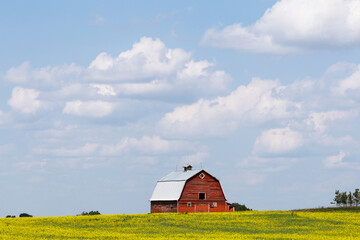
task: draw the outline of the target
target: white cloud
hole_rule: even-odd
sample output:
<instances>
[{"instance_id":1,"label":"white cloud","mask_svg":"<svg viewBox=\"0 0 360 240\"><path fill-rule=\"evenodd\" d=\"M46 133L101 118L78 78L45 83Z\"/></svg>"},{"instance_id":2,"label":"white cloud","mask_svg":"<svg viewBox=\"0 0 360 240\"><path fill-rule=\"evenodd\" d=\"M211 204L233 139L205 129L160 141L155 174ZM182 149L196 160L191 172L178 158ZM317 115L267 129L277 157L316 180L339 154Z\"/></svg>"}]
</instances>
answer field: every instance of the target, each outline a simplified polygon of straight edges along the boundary
<instances>
[{"instance_id":1,"label":"white cloud","mask_svg":"<svg viewBox=\"0 0 360 240\"><path fill-rule=\"evenodd\" d=\"M261 183L266 179L267 175L263 173L259 173L255 171L251 170L249 171L245 171L241 173L242 177L246 184L251 185L256 185Z\"/></svg>"},{"instance_id":2,"label":"white cloud","mask_svg":"<svg viewBox=\"0 0 360 240\"><path fill-rule=\"evenodd\" d=\"M152 82L140 83L132 83L118 84L114 86L114 87L119 94L122 94L128 96L152 94L156 94L168 92L172 90L173 86L165 81L155 80L150 81Z\"/></svg>"},{"instance_id":3,"label":"white cloud","mask_svg":"<svg viewBox=\"0 0 360 240\"><path fill-rule=\"evenodd\" d=\"M112 86L111 85L101 84L91 84L90 86L98 89L98 92L97 93L104 96L115 96L116 94Z\"/></svg>"},{"instance_id":4,"label":"white cloud","mask_svg":"<svg viewBox=\"0 0 360 240\"><path fill-rule=\"evenodd\" d=\"M22 162L17 163L16 166L17 167L27 170L32 170L43 171L47 164L47 161L45 160L40 160L40 161Z\"/></svg>"},{"instance_id":5,"label":"white cloud","mask_svg":"<svg viewBox=\"0 0 360 240\"><path fill-rule=\"evenodd\" d=\"M50 149L38 148L34 149L34 152L38 154L49 154L57 156L64 156L68 157L73 156L87 156L92 155L97 152L99 148L99 144L93 143L86 143L86 144L80 147L70 148L62 147L54 149Z\"/></svg>"},{"instance_id":6,"label":"white cloud","mask_svg":"<svg viewBox=\"0 0 360 240\"><path fill-rule=\"evenodd\" d=\"M324 132L327 128L327 123L337 120L342 120L346 119L353 118L357 115L357 111L353 110L345 111L335 110L331 110L333 111L321 112L314 112L310 113L308 118L303 121L307 124L307 125L312 127L315 130L320 132Z\"/></svg>"},{"instance_id":7,"label":"white cloud","mask_svg":"<svg viewBox=\"0 0 360 240\"><path fill-rule=\"evenodd\" d=\"M330 156L323 160L325 167L330 168L334 168L347 166L347 163L344 163L343 160L346 155L346 154L342 149L338 155Z\"/></svg>"},{"instance_id":8,"label":"white cloud","mask_svg":"<svg viewBox=\"0 0 360 240\"><path fill-rule=\"evenodd\" d=\"M158 98L163 97L176 96L176 99L184 99L178 96L207 96L227 92L231 77L223 71L215 69L214 64L205 60L201 61L196 61L191 58L191 53L179 48L169 48L159 39L154 39L147 37L143 37L139 41L134 43L131 49L122 52L117 56L114 57L107 53L103 52L98 55L87 67L77 66L75 63L56 66L49 66L38 68L32 68L28 62L25 62L19 66L9 69L5 75L5 79L10 82L45 90L55 89L54 93L57 98L65 98L80 99L79 95L85 97L94 96L92 88L98 89L97 94L104 96L112 96L119 95L137 97L141 96Z\"/></svg>"},{"instance_id":9,"label":"white cloud","mask_svg":"<svg viewBox=\"0 0 360 240\"><path fill-rule=\"evenodd\" d=\"M328 147L338 147L351 146L355 146L356 143L358 147L359 145L359 143L358 143L350 136L349 135L340 137L335 137L327 135L322 135L317 139L314 140L320 145Z\"/></svg>"},{"instance_id":10,"label":"white cloud","mask_svg":"<svg viewBox=\"0 0 360 240\"><path fill-rule=\"evenodd\" d=\"M117 57L113 57L106 53L99 54L94 61L92 61L88 69L90 78L99 80L118 81L140 78L148 78L167 75L174 73L189 60L190 54L181 49L168 49L160 39L153 39L146 37L142 37L139 42L135 43L131 49L121 53Z\"/></svg>"},{"instance_id":11,"label":"white cloud","mask_svg":"<svg viewBox=\"0 0 360 240\"><path fill-rule=\"evenodd\" d=\"M221 135L235 129L240 125L262 123L270 120L288 118L292 112L293 114L300 106L278 96L277 91L280 86L278 81L264 80L254 78L247 86L242 85L225 97L220 97L210 100L201 99L197 102L191 105L187 105L175 108L173 112L167 113L161 120L159 125L164 134L173 134L179 136L198 136Z\"/></svg>"},{"instance_id":12,"label":"white cloud","mask_svg":"<svg viewBox=\"0 0 360 240\"><path fill-rule=\"evenodd\" d=\"M48 66L36 69L32 69L29 62L23 62L20 66L11 68L8 70L5 76L5 80L13 83L33 86L40 87L47 86L54 87L58 86L66 81L73 80L77 78L83 71L83 68L75 65L74 63L70 64L64 64L60 66Z\"/></svg>"},{"instance_id":13,"label":"white cloud","mask_svg":"<svg viewBox=\"0 0 360 240\"><path fill-rule=\"evenodd\" d=\"M92 61L87 70L85 78L94 81L106 81L110 83L118 83L114 87L118 90L120 94L131 95L136 95L154 93L167 93L171 92L178 95L179 93L186 94L192 93L197 95L207 93L214 94L224 92L228 90L228 86L231 81L231 77L223 71L213 69L214 64L205 60L201 61L196 61L190 58L192 54L181 49L173 49L167 48L163 42L159 39L154 40L147 37L142 37L139 42L133 44L132 48L119 54L116 58L106 53L99 54L94 61Z\"/></svg>"},{"instance_id":14,"label":"white cloud","mask_svg":"<svg viewBox=\"0 0 360 240\"><path fill-rule=\"evenodd\" d=\"M229 48L233 48L239 50L261 53L283 53L296 52L299 50L297 48L293 47L282 46L281 44L274 42L271 36L263 34L259 34L253 33L251 29L245 28L240 24L234 24L227 27L220 31L216 29L211 29L207 30L202 40L202 44L214 47Z\"/></svg>"},{"instance_id":15,"label":"white cloud","mask_svg":"<svg viewBox=\"0 0 360 240\"><path fill-rule=\"evenodd\" d=\"M1 111L0 112L0 124L3 124L7 122L8 118L6 114Z\"/></svg>"},{"instance_id":16,"label":"white cloud","mask_svg":"<svg viewBox=\"0 0 360 240\"><path fill-rule=\"evenodd\" d=\"M213 64L208 62L209 61L201 61L197 62L191 61L186 64L185 63L185 68L180 72L178 74L180 79L181 78L187 78L200 77L204 76L204 77L208 76L208 73L204 70L207 68L211 66L213 66Z\"/></svg>"},{"instance_id":17,"label":"white cloud","mask_svg":"<svg viewBox=\"0 0 360 240\"><path fill-rule=\"evenodd\" d=\"M289 53L309 49L315 49L321 47L327 47L334 48L348 46L359 45L360 35L360 14L360 0L304 0L300 1L296 0L281 0L267 10L261 18L253 24L245 27L238 23L228 26L221 30L213 29L207 30L202 40L204 44L217 47L234 48L240 50L267 53Z\"/></svg>"},{"instance_id":18,"label":"white cloud","mask_svg":"<svg viewBox=\"0 0 360 240\"><path fill-rule=\"evenodd\" d=\"M204 160L206 158L210 155L209 154L208 152L204 152L200 151L201 152L197 152L194 154L189 155L182 157L182 161L180 161L184 164L193 164L191 165L197 164L201 164Z\"/></svg>"},{"instance_id":19,"label":"white cloud","mask_svg":"<svg viewBox=\"0 0 360 240\"><path fill-rule=\"evenodd\" d=\"M104 117L112 113L114 109L114 104L109 102L101 101L84 101L76 100L78 101L73 101L67 102L63 110L64 115L65 114L69 114L88 117L99 118Z\"/></svg>"},{"instance_id":20,"label":"white cloud","mask_svg":"<svg viewBox=\"0 0 360 240\"><path fill-rule=\"evenodd\" d=\"M38 154L49 154L57 156L73 157L100 156L115 156L127 153L134 153L149 155L154 155L161 154L185 152L190 151L194 151L195 147L193 143L188 142L179 140L169 140L162 138L159 136L153 136L151 137L146 135L138 139L131 137L125 137L121 139L118 143L114 144L87 143L82 146L78 147L64 147L52 149L42 148L37 148L33 151Z\"/></svg>"},{"instance_id":21,"label":"white cloud","mask_svg":"<svg viewBox=\"0 0 360 240\"><path fill-rule=\"evenodd\" d=\"M188 142L184 141L176 140L167 140L157 136L149 137L151 136L144 136L140 139L132 138L127 137L122 139L121 141L114 145L106 145L102 146L102 150L101 151L103 155L114 155L130 151L134 151L147 154L160 154L187 150L191 150L194 148L193 145Z\"/></svg>"},{"instance_id":22,"label":"white cloud","mask_svg":"<svg viewBox=\"0 0 360 240\"><path fill-rule=\"evenodd\" d=\"M52 128L38 131L35 135L39 138L46 138L47 140L48 141L52 139L58 140L59 139L68 135L72 132L76 131L78 128L78 126L74 125L68 125L62 126L62 124L60 123L55 123L55 128Z\"/></svg>"},{"instance_id":23,"label":"white cloud","mask_svg":"<svg viewBox=\"0 0 360 240\"><path fill-rule=\"evenodd\" d=\"M201 61L197 62L193 61L186 63L184 68L177 73L176 83L177 87L188 89L191 85L192 88L197 88L197 91L201 91L218 92L226 92L228 85L231 81L231 77L223 71L209 71L210 67L214 66L214 64L207 61Z\"/></svg>"},{"instance_id":24,"label":"white cloud","mask_svg":"<svg viewBox=\"0 0 360 240\"><path fill-rule=\"evenodd\" d=\"M341 149L339 153L340 154L327 157L323 160L323 163L326 168L347 168L351 169L358 170L360 169L360 165L359 162L355 161L350 161L344 162L344 158L349 156L349 154L342 150Z\"/></svg>"},{"instance_id":25,"label":"white cloud","mask_svg":"<svg viewBox=\"0 0 360 240\"><path fill-rule=\"evenodd\" d=\"M338 94L345 96L349 91L359 90L360 88L360 65L358 65L351 75L346 78L339 81L338 85L336 86L332 89L333 93ZM358 94L359 92L360 91L355 92Z\"/></svg>"},{"instance_id":26,"label":"white cloud","mask_svg":"<svg viewBox=\"0 0 360 240\"><path fill-rule=\"evenodd\" d=\"M94 21L95 24L102 24L106 23L106 19L103 17L99 15L97 15Z\"/></svg>"},{"instance_id":27,"label":"white cloud","mask_svg":"<svg viewBox=\"0 0 360 240\"><path fill-rule=\"evenodd\" d=\"M276 154L280 154L295 150L296 149L303 145L303 138L301 132L294 131L288 128L279 128L275 129L272 129L262 132L260 136L256 139L254 147L254 153Z\"/></svg>"},{"instance_id":28,"label":"white cloud","mask_svg":"<svg viewBox=\"0 0 360 240\"><path fill-rule=\"evenodd\" d=\"M14 149L14 145L12 144L7 144L3 145L0 145L0 154L3 154L10 151Z\"/></svg>"},{"instance_id":29,"label":"white cloud","mask_svg":"<svg viewBox=\"0 0 360 240\"><path fill-rule=\"evenodd\" d=\"M8 102L9 105L15 110L25 114L32 114L38 111L41 106L41 102L38 98L40 92L34 89L27 89L19 87L14 87L16 88L13 88L11 97Z\"/></svg>"},{"instance_id":30,"label":"white cloud","mask_svg":"<svg viewBox=\"0 0 360 240\"><path fill-rule=\"evenodd\" d=\"M268 175L275 172L277 173L282 172L290 168L293 164L300 159L295 158L281 157L259 157L255 155L251 155L238 162L235 166L238 170L240 172L239 175L244 180L246 184L251 185L255 185L260 183L264 181Z\"/></svg>"}]
</instances>

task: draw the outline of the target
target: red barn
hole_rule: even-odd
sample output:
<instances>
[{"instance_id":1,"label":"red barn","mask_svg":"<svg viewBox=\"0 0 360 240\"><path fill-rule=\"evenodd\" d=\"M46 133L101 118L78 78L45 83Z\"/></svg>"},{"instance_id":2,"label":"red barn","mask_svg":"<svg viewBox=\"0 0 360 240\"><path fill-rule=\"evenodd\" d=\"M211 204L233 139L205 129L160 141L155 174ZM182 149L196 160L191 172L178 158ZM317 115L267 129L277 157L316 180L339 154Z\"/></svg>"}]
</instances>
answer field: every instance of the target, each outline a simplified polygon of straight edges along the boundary
<instances>
[{"instance_id":1,"label":"red barn","mask_svg":"<svg viewBox=\"0 0 360 240\"><path fill-rule=\"evenodd\" d=\"M227 202L219 181L219 180L214 177L204 170L192 170L192 166L188 165L184 167L184 171L178 171L172 172L159 180L150 199L151 205L151 213L159 213L170 212L174 213L181 212L231 212L235 209Z\"/></svg>"}]
</instances>

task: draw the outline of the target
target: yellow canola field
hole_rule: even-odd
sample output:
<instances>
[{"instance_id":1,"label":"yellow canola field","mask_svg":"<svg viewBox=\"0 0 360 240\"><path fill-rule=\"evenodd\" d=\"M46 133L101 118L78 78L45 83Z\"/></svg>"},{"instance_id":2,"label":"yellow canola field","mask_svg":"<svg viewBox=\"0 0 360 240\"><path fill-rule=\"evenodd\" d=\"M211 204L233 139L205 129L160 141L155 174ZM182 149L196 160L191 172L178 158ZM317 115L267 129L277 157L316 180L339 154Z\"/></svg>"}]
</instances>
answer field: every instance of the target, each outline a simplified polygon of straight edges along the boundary
<instances>
[{"instance_id":1,"label":"yellow canola field","mask_svg":"<svg viewBox=\"0 0 360 240\"><path fill-rule=\"evenodd\" d=\"M296 212L274 211L252 211L250 212L220 213L186 214L148 214L126 215L80 216L54 217L14 218L0 218L0 239L24 240L33 239L137 239L262 239L360 239L360 213L338 212Z\"/></svg>"}]
</instances>

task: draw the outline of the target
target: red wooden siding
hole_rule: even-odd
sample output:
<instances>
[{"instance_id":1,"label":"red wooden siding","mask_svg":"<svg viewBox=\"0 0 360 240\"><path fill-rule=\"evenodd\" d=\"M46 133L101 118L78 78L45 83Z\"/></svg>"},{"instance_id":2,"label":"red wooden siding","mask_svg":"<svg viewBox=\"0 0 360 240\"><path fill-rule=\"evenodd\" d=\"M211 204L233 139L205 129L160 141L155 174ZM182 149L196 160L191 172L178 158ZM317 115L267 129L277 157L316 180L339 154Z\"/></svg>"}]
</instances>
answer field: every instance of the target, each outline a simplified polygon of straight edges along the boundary
<instances>
[{"instance_id":1,"label":"red wooden siding","mask_svg":"<svg viewBox=\"0 0 360 240\"><path fill-rule=\"evenodd\" d=\"M164 213L162 212L174 213L178 212L177 209L177 201L152 201L151 204L151 213Z\"/></svg>"},{"instance_id":2,"label":"red wooden siding","mask_svg":"<svg viewBox=\"0 0 360 240\"><path fill-rule=\"evenodd\" d=\"M219 181L204 171L201 172L189 179L185 185L184 189L179 201L178 206L178 212L226 212L230 210L226 202L226 200ZM199 200L199 193L205 193L205 200ZM200 175L204 173L205 177L201 178Z\"/></svg>"}]
</instances>

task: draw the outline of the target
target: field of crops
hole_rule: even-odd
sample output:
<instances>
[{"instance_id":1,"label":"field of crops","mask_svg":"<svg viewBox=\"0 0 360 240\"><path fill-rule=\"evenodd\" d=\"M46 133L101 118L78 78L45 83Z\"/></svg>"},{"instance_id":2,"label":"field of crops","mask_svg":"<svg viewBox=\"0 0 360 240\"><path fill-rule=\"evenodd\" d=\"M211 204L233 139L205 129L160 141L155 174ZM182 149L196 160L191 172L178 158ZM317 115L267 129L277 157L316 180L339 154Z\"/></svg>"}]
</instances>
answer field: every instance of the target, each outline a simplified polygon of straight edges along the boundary
<instances>
[{"instance_id":1,"label":"field of crops","mask_svg":"<svg viewBox=\"0 0 360 240\"><path fill-rule=\"evenodd\" d=\"M360 213L340 212L296 212L274 211L250 211L248 212L191 214L158 214L83 216L23 218L0 218L0 239L101 239L360 239Z\"/></svg>"}]
</instances>

